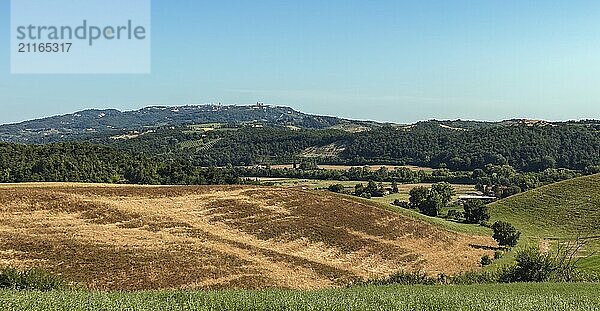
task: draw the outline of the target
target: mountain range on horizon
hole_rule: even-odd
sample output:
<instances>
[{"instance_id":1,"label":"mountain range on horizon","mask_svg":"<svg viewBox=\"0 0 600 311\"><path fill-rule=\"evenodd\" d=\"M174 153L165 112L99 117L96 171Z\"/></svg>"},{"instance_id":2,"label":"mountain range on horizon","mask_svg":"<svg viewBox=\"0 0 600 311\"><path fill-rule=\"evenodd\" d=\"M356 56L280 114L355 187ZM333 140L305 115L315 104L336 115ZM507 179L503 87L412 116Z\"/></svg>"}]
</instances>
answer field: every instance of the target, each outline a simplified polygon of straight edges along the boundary
<instances>
[{"instance_id":1,"label":"mountain range on horizon","mask_svg":"<svg viewBox=\"0 0 600 311\"><path fill-rule=\"evenodd\" d=\"M412 124L403 124L386 122L355 120L331 116L307 114L285 106L274 106L257 103L253 105L218 105L214 104L175 106L150 106L138 110L122 111L115 109L89 109L69 114L53 116L9 124L0 125L0 141L7 142L32 143L41 143L59 141L67 137L97 133L140 131L163 127L174 127L199 124L215 123L230 124L237 126L269 126L310 129L337 129L355 132L364 131L383 126L403 127L430 124L456 130L468 130L487 127L515 125L536 126L544 126L568 123L579 123L600 124L599 120L588 120L559 122L525 119L515 119L500 121L442 120L434 120L422 121Z\"/></svg>"}]
</instances>

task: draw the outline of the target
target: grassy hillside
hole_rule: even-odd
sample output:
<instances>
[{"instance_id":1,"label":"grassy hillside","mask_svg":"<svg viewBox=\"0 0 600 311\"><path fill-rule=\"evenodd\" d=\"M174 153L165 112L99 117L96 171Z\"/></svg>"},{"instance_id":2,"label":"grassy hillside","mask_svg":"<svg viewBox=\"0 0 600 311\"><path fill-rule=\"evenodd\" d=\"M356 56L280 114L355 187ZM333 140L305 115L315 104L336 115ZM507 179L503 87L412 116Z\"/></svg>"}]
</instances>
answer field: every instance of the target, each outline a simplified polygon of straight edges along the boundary
<instances>
[{"instance_id":1,"label":"grassy hillside","mask_svg":"<svg viewBox=\"0 0 600 311\"><path fill-rule=\"evenodd\" d=\"M237 311L254 310L296 310L300 311L345 310L436 310L457 311L461 310L510 311L562 311L597 310L600 303L600 284L503 284L501 285L455 286L401 286L359 287L355 288L312 291L229 291L207 292L145 292L123 293L61 292L40 293L36 292L19 292L0 291L0 303L8 310L18 311L23 310L32 311L58 309L67 311L100 310L112 311L123 310L233 310Z\"/></svg>"},{"instance_id":2,"label":"grassy hillside","mask_svg":"<svg viewBox=\"0 0 600 311\"><path fill-rule=\"evenodd\" d=\"M490 252L470 245L494 246L495 242L489 238L448 231L426 222L379 208L374 202L358 201L326 192L305 191L300 189L232 186L170 187L111 186L70 184L22 184L18 185L0 185L0 265L20 268L41 267L72 281L83 283L90 289L116 290L165 289L273 288L315 289L341 286L358 278L382 277L400 270L421 269L432 274L443 273L452 274L477 268L482 255Z\"/></svg>"},{"instance_id":3,"label":"grassy hillside","mask_svg":"<svg viewBox=\"0 0 600 311\"><path fill-rule=\"evenodd\" d=\"M506 220L514 224L526 235L538 237L565 237L575 235L579 232L594 235L600 235L600 174L564 181L543 187L514 196L491 205L493 220Z\"/></svg>"},{"instance_id":4,"label":"grassy hillside","mask_svg":"<svg viewBox=\"0 0 600 311\"><path fill-rule=\"evenodd\" d=\"M588 237L588 244L582 255L593 255L581 261L581 267L600 272L600 218L600 175L593 175L560 182L523 193L498 202L491 205L492 221L501 220L507 221L515 225L523 234L522 240L524 244L538 243L543 240L563 240L576 238L578 234L584 237Z\"/></svg>"}]
</instances>

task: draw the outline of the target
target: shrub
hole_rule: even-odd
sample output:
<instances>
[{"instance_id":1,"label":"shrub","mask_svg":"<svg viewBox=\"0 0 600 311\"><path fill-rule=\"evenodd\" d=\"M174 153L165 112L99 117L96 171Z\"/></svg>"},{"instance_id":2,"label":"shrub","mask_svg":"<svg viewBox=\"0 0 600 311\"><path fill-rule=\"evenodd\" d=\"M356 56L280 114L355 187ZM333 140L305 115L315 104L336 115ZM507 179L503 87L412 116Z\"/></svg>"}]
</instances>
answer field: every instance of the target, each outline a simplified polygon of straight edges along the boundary
<instances>
[{"instance_id":1,"label":"shrub","mask_svg":"<svg viewBox=\"0 0 600 311\"><path fill-rule=\"evenodd\" d=\"M494 260L497 260L502 258L504 254L502 251L495 251L494 256Z\"/></svg>"},{"instance_id":2,"label":"shrub","mask_svg":"<svg viewBox=\"0 0 600 311\"><path fill-rule=\"evenodd\" d=\"M483 255L480 262L482 266L486 266L491 265L493 261L492 260L488 255L484 255L484 257Z\"/></svg>"},{"instance_id":3,"label":"shrub","mask_svg":"<svg viewBox=\"0 0 600 311\"><path fill-rule=\"evenodd\" d=\"M380 279L369 280L365 282L359 282L352 285L393 285L391 284L400 285L435 285L440 283L440 278L430 277L423 272L419 271L408 272L402 271L394 274L388 277Z\"/></svg>"},{"instance_id":4,"label":"shrub","mask_svg":"<svg viewBox=\"0 0 600 311\"><path fill-rule=\"evenodd\" d=\"M335 185L330 185L328 188L329 191L337 193L342 193L345 189L345 187L341 184L333 184Z\"/></svg>"},{"instance_id":5,"label":"shrub","mask_svg":"<svg viewBox=\"0 0 600 311\"><path fill-rule=\"evenodd\" d=\"M414 272L400 272L393 275L388 278L386 283L389 284L412 285L416 284L427 285L433 285L437 283L437 279L427 276L424 272L416 271Z\"/></svg>"},{"instance_id":6,"label":"shrub","mask_svg":"<svg viewBox=\"0 0 600 311\"><path fill-rule=\"evenodd\" d=\"M67 287L64 281L58 277L39 269L32 269L24 271L19 271L12 268L6 268L0 271L0 289L27 290L48 291L66 288Z\"/></svg>"},{"instance_id":7,"label":"shrub","mask_svg":"<svg viewBox=\"0 0 600 311\"><path fill-rule=\"evenodd\" d=\"M393 205L403 208L408 209L410 209L410 203L406 201L402 201L398 199L396 199L395 201L394 199Z\"/></svg>"},{"instance_id":8,"label":"shrub","mask_svg":"<svg viewBox=\"0 0 600 311\"><path fill-rule=\"evenodd\" d=\"M582 273L575 268L574 262L564 257L565 254L570 254L569 250L560 250L555 253L540 253L538 249L531 248L517 252L516 257L516 263L501 267L492 271L471 271L452 276L441 274L437 277L431 277L422 272L399 272L386 278L365 281L361 280L351 285L388 285L392 284L407 285L432 285L447 284L460 285L506 283L523 282L600 282L600 275ZM492 263L491 258L486 255L481 258L481 264L484 266ZM494 258L499 258L502 252L496 252Z\"/></svg>"},{"instance_id":9,"label":"shrub","mask_svg":"<svg viewBox=\"0 0 600 311\"><path fill-rule=\"evenodd\" d=\"M498 277L498 281L506 283L517 282L581 282L588 281L593 282L598 281L598 277L591 274L583 273L576 268L577 260L573 257L579 249L577 248L560 248L554 252L542 253L536 248L530 248L517 252L515 259L516 263L501 270Z\"/></svg>"},{"instance_id":10,"label":"shrub","mask_svg":"<svg viewBox=\"0 0 600 311\"><path fill-rule=\"evenodd\" d=\"M496 273L492 272L484 271L469 271L458 275L452 276L449 281L450 284L460 285L481 284L486 284L497 283L497 277Z\"/></svg>"},{"instance_id":11,"label":"shrub","mask_svg":"<svg viewBox=\"0 0 600 311\"><path fill-rule=\"evenodd\" d=\"M464 213L458 210L449 210L447 216L447 218L457 220L459 221L463 219L464 217Z\"/></svg>"},{"instance_id":12,"label":"shrub","mask_svg":"<svg viewBox=\"0 0 600 311\"><path fill-rule=\"evenodd\" d=\"M500 246L506 246L513 247L517 245L519 238L521 234L512 224L505 222L499 221L494 223L492 227L493 231L493 238L498 242Z\"/></svg>"},{"instance_id":13,"label":"shrub","mask_svg":"<svg viewBox=\"0 0 600 311\"><path fill-rule=\"evenodd\" d=\"M499 278L499 281L504 283L519 282L546 282L550 280L553 274L557 269L555 262L548 254L542 254L536 249L531 248L517 252L515 260L516 260L516 265L503 269Z\"/></svg>"},{"instance_id":14,"label":"shrub","mask_svg":"<svg viewBox=\"0 0 600 311\"><path fill-rule=\"evenodd\" d=\"M355 190L353 194L356 196L363 196L361 195L365 192L365 188L363 184L356 184L354 188L355 188Z\"/></svg>"}]
</instances>

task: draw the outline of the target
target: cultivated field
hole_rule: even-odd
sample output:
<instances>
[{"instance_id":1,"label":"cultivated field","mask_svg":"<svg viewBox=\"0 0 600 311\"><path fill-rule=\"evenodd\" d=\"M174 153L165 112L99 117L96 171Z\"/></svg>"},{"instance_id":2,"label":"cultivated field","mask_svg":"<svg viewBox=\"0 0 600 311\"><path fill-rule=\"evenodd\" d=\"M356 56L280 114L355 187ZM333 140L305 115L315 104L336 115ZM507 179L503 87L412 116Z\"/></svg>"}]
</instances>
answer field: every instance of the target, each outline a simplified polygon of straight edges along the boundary
<instances>
[{"instance_id":1,"label":"cultivated field","mask_svg":"<svg viewBox=\"0 0 600 311\"><path fill-rule=\"evenodd\" d=\"M444 230L428 223L379 208L375 204L325 192L304 191L300 189L238 186L170 187L109 186L72 184L23 184L0 186L0 266L12 266L17 268L40 267L96 290L267 288L317 289L342 286L358 278L382 277L400 270L421 269L431 274L452 274L477 268L482 255L489 253L476 246L496 246L491 238L471 236Z\"/></svg>"}]
</instances>

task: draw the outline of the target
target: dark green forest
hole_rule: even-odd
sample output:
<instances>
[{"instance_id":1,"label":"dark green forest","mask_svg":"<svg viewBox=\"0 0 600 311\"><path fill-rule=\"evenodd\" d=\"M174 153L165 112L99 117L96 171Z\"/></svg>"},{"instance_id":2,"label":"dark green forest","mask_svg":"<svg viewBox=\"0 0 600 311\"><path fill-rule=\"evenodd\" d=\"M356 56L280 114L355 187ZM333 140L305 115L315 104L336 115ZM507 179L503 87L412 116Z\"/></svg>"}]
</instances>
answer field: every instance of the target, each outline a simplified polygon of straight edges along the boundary
<instances>
[{"instance_id":1,"label":"dark green forest","mask_svg":"<svg viewBox=\"0 0 600 311\"><path fill-rule=\"evenodd\" d=\"M600 164L600 132L597 127L589 126L564 125L550 126L500 126L467 131L442 129L434 123L426 123L409 130L401 130L391 127L386 127L355 135L350 141L343 155L344 159L352 159L356 162L372 162L401 163L433 167L445 167L455 170L471 170L484 167L488 164L503 165L507 164L521 171L542 171L549 168L563 168L582 170Z\"/></svg>"},{"instance_id":2,"label":"dark green forest","mask_svg":"<svg viewBox=\"0 0 600 311\"><path fill-rule=\"evenodd\" d=\"M0 182L5 183L28 182L79 182L102 183L155 184L234 184L240 182L239 178L230 170L196 167L182 161L160 161L141 155L118 151L110 147L94 145L89 143L62 143L43 145L25 145L2 143L0 147Z\"/></svg>"},{"instance_id":3,"label":"dark green forest","mask_svg":"<svg viewBox=\"0 0 600 311\"><path fill-rule=\"evenodd\" d=\"M448 169L438 169L431 172L415 171L405 168L371 170L365 167L355 167L348 170L324 170L303 162L295 168L275 169L268 166L240 167L229 166L223 167L202 167L182 158L167 158L151 157L137 153L119 150L106 146L75 142L40 145L29 145L0 143L0 183L33 182L81 182L100 183L198 185L211 184L235 184L254 183L253 177L269 177L332 180L375 181L379 182L428 183L444 182L470 184L476 185L482 192L504 197L554 182L600 171L597 167L582 172L566 169L547 169L541 172L519 172L510 166L488 164L484 168L471 171L452 171Z\"/></svg>"},{"instance_id":4,"label":"dark green forest","mask_svg":"<svg viewBox=\"0 0 600 311\"><path fill-rule=\"evenodd\" d=\"M134 139L122 141L98 137L95 142L109 145L121 150L139 152L151 156L159 156L163 158L184 158L200 166L234 166L278 164L289 164L301 161L305 150L310 147L338 146L339 150L336 154L311 155L311 161L323 164L345 164L362 166L367 164L414 165L436 168L447 168L453 171L483 169L487 165L509 165L522 172L538 172L554 168L563 168L582 171L600 165L600 131L597 126L590 124L565 124L542 126L497 126L483 127L470 130L456 130L444 128L434 121L419 123L412 127L398 127L386 126L359 133L350 133L338 130L292 130L282 127L266 127L262 128L242 127L232 130L201 133L179 128L161 129Z\"/></svg>"}]
</instances>

